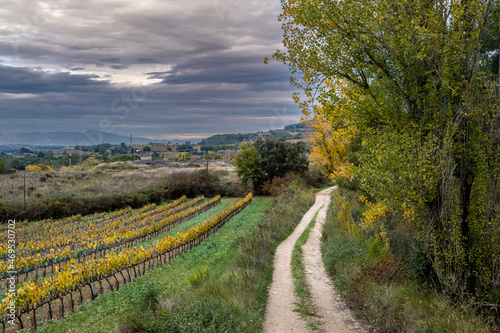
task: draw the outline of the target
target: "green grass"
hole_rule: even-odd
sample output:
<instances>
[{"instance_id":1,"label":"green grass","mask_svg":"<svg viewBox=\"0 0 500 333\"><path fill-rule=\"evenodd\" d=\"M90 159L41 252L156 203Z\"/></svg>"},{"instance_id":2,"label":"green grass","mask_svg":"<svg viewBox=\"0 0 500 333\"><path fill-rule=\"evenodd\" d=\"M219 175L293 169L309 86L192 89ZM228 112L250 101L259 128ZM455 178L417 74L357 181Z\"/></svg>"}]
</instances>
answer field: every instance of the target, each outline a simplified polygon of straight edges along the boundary
<instances>
[{"instance_id":1,"label":"green grass","mask_svg":"<svg viewBox=\"0 0 500 333\"><path fill-rule=\"evenodd\" d=\"M474 311L472 307L467 304L454 302L444 295L419 281L414 272L406 266L404 262L393 253L394 248L388 249L384 248L383 244L373 236L352 236L343 231L339 222L337 209L344 198L334 196L323 230L322 243L323 260L326 268L339 292L355 312L356 316L361 320L375 327L382 332L495 332L499 330L493 326L494 318L486 318ZM414 259L406 258L409 262Z\"/></svg>"},{"instance_id":2,"label":"green grass","mask_svg":"<svg viewBox=\"0 0 500 333\"><path fill-rule=\"evenodd\" d=\"M291 263L292 275L294 281L295 293L299 299L294 310L298 312L307 323L308 327L313 330L318 330L322 324L318 319L317 310L313 304L309 286L306 281L305 266L302 247L307 241L311 230L314 226L316 222L317 212L312 221L297 240L292 253Z\"/></svg>"},{"instance_id":3,"label":"green grass","mask_svg":"<svg viewBox=\"0 0 500 333\"><path fill-rule=\"evenodd\" d=\"M120 290L103 295L81 307L64 319L42 328L39 332L123 332L261 332L266 306L268 288L272 280L273 262L273 253L280 242L290 234L314 201L313 191L301 189L297 186L292 186L276 199L255 199L252 204L230 220L222 229L197 248L193 249L186 254L182 254L170 263L154 270L124 286Z\"/></svg>"},{"instance_id":4,"label":"green grass","mask_svg":"<svg viewBox=\"0 0 500 333\"><path fill-rule=\"evenodd\" d=\"M329 188L333 186L332 184L327 184L329 185L326 185L322 187L318 188L314 188L313 191L316 193Z\"/></svg>"}]
</instances>

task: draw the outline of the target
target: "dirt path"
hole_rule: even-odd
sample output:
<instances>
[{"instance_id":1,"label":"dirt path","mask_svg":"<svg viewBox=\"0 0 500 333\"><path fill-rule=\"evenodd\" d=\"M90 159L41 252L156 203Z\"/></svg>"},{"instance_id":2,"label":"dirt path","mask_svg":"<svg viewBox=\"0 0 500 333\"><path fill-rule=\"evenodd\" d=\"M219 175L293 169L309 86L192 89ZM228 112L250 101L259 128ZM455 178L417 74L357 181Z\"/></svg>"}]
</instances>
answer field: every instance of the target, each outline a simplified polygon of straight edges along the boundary
<instances>
[{"instance_id":1,"label":"dirt path","mask_svg":"<svg viewBox=\"0 0 500 333\"><path fill-rule=\"evenodd\" d=\"M322 193L320 198L319 195L316 200L324 201L325 204L319 210L314 228L310 232L307 242L302 246L305 265L306 277L314 304L321 318L322 328L325 332L332 333L339 333L360 332L364 331L359 323L354 320L349 309L344 305L335 289L331 280L327 273L322 260L321 250L321 232L326 216L330 199L330 193L336 188L330 188Z\"/></svg>"},{"instance_id":2,"label":"dirt path","mask_svg":"<svg viewBox=\"0 0 500 333\"><path fill-rule=\"evenodd\" d=\"M273 280L267 305L266 318L262 331L266 333L277 332L311 332L306 328L306 324L294 310L297 299L294 293L294 287L290 265L293 248L296 241L312 220L317 211L320 210L315 227L311 231L308 241L303 247L308 283L311 287L312 298L322 318L323 325L322 329L326 332L362 332L357 326L348 309L339 302L338 296L334 290L332 282L327 274L321 259L320 244L321 227L323 223L330 200L330 194L335 188L330 188L317 193L315 203L304 216L294 231L277 249L274 260L274 267Z\"/></svg>"}]
</instances>

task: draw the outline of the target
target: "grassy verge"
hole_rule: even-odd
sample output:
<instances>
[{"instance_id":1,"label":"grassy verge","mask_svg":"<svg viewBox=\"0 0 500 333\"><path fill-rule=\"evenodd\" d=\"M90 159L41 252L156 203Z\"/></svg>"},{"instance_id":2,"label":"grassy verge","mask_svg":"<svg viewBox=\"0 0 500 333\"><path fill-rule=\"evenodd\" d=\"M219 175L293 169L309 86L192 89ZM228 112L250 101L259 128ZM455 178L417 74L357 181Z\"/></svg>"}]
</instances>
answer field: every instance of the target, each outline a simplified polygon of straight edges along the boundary
<instances>
[{"instance_id":1,"label":"grassy verge","mask_svg":"<svg viewBox=\"0 0 500 333\"><path fill-rule=\"evenodd\" d=\"M313 191L316 193L329 188L333 186L333 185L329 183L326 185L318 188L314 188Z\"/></svg>"},{"instance_id":2,"label":"grassy verge","mask_svg":"<svg viewBox=\"0 0 500 333\"><path fill-rule=\"evenodd\" d=\"M311 230L314 226L316 222L317 212L313 219L306 229L297 240L294 246L294 249L292 253L291 263L292 275L294 282L295 292L299 300L296 304L294 311L297 311L306 322L309 328L313 330L318 330L321 324L318 319L317 310L313 304L309 286L306 281L305 266L302 247L307 241Z\"/></svg>"},{"instance_id":3,"label":"grassy verge","mask_svg":"<svg viewBox=\"0 0 500 333\"><path fill-rule=\"evenodd\" d=\"M314 201L314 197L311 191L292 186L288 188L276 199L257 199L240 213L234 217L218 232L201 245L162 267L149 272L145 275L122 287L119 292L112 292L84 305L65 319L41 328L41 332L152 332L260 332L264 318L267 296L267 290L272 280L273 254L278 244L290 234L303 215Z\"/></svg>"},{"instance_id":4,"label":"grassy verge","mask_svg":"<svg viewBox=\"0 0 500 333\"><path fill-rule=\"evenodd\" d=\"M324 263L337 288L360 319L376 327L382 332L495 332L492 318L482 317L465 304L454 303L450 299L435 291L420 279L412 266L418 261L409 255L405 258L397 255L402 244L398 244L395 230L389 231L395 237L391 240L391 248L386 248L381 240L372 235L354 235L345 230L345 213L341 210L352 200L335 194L323 229L323 240L322 249ZM361 216L362 209L356 213Z\"/></svg>"}]
</instances>

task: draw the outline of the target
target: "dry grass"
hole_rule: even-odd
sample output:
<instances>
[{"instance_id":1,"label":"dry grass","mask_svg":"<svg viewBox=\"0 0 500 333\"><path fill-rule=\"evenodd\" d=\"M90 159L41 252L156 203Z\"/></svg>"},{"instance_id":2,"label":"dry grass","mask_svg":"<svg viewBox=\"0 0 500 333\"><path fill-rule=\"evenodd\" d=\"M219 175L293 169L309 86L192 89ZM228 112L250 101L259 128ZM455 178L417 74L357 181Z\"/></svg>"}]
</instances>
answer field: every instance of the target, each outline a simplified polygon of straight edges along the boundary
<instances>
[{"instance_id":1,"label":"dry grass","mask_svg":"<svg viewBox=\"0 0 500 333\"><path fill-rule=\"evenodd\" d=\"M131 192L164 184L168 177L173 173L199 170L205 167L195 168L172 168L166 167L156 168L146 165L139 165L128 162L116 162L107 164L101 164L89 170L73 170L49 173L41 172L34 173L26 172L26 196L28 201L51 199L63 195L83 197L107 196L118 193ZM0 201L7 203L22 203L24 199L24 171L8 175L0 175ZM225 170L218 172L222 181L230 182L236 180L233 167L224 167L218 163L210 163L209 170Z\"/></svg>"}]
</instances>

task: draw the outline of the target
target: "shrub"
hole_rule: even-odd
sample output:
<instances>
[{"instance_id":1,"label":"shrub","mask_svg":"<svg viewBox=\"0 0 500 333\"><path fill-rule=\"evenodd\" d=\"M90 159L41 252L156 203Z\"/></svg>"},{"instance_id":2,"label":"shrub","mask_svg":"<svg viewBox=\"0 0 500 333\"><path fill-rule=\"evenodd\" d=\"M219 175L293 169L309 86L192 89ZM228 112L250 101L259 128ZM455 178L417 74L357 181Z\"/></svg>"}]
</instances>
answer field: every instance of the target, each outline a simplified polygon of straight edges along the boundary
<instances>
[{"instance_id":1,"label":"shrub","mask_svg":"<svg viewBox=\"0 0 500 333\"><path fill-rule=\"evenodd\" d=\"M110 160L110 162L127 161L131 161L140 160L140 156L134 155L130 156L124 155L125 156L120 156L114 157L114 158Z\"/></svg>"},{"instance_id":2,"label":"shrub","mask_svg":"<svg viewBox=\"0 0 500 333\"><path fill-rule=\"evenodd\" d=\"M303 177L307 185L317 188L318 188L331 184L331 180L327 177L324 174L318 167L310 167L309 170Z\"/></svg>"},{"instance_id":3,"label":"shrub","mask_svg":"<svg viewBox=\"0 0 500 333\"><path fill-rule=\"evenodd\" d=\"M294 181L298 181L298 176L292 173L289 173L283 177L276 177L271 180L269 180L265 181L261 188L262 188L262 193L265 194L269 194L275 196L279 195L281 192L282 188L288 185Z\"/></svg>"}]
</instances>

